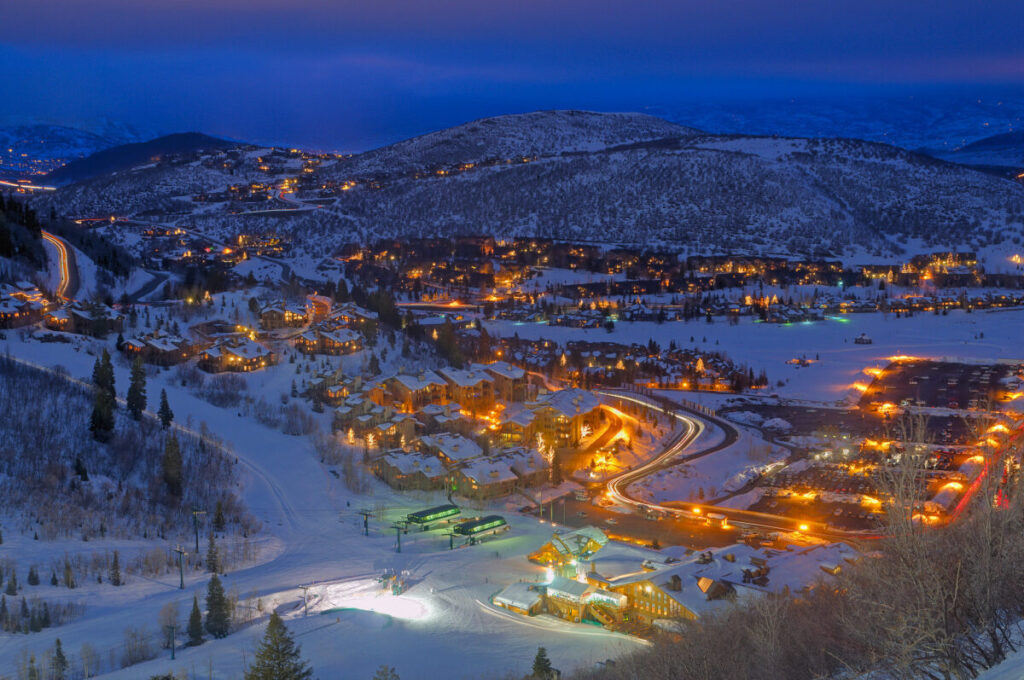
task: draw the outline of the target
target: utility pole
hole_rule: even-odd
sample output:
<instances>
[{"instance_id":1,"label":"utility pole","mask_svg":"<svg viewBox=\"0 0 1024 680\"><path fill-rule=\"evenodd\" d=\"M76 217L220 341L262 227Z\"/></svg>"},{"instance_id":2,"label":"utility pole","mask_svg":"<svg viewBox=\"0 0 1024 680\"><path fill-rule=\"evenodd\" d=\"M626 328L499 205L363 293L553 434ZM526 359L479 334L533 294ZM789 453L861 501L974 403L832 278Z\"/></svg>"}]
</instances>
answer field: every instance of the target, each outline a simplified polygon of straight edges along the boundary
<instances>
[{"instance_id":1,"label":"utility pole","mask_svg":"<svg viewBox=\"0 0 1024 680\"><path fill-rule=\"evenodd\" d=\"M364 519L364 536L368 536L368 521L369 517L373 514L373 510L365 509L358 512Z\"/></svg>"},{"instance_id":2,"label":"utility pole","mask_svg":"<svg viewBox=\"0 0 1024 680\"><path fill-rule=\"evenodd\" d=\"M308 590L313 586L311 585L300 585L298 586L303 592L303 598L304 614L304 618L308 613L308 603L307 594Z\"/></svg>"},{"instance_id":3,"label":"utility pole","mask_svg":"<svg viewBox=\"0 0 1024 680\"><path fill-rule=\"evenodd\" d=\"M401 554L401 537L402 525L398 522L394 522L392 525L396 532L396 538L397 542L396 547L396 552Z\"/></svg>"},{"instance_id":4,"label":"utility pole","mask_svg":"<svg viewBox=\"0 0 1024 680\"><path fill-rule=\"evenodd\" d=\"M171 660L175 660L175 649L176 643L175 638L176 628L176 624L172 623L168 627L170 633L171 641Z\"/></svg>"},{"instance_id":5,"label":"utility pole","mask_svg":"<svg viewBox=\"0 0 1024 680\"><path fill-rule=\"evenodd\" d=\"M199 552L199 537L198 516L206 513L206 511L197 509L194 505L191 511L192 512L195 535L195 551L197 555Z\"/></svg>"},{"instance_id":6,"label":"utility pole","mask_svg":"<svg viewBox=\"0 0 1024 680\"><path fill-rule=\"evenodd\" d=\"M179 570L180 582L179 589L184 589L183 572L183 556L188 553L179 545L172 550L177 553L179 558Z\"/></svg>"}]
</instances>

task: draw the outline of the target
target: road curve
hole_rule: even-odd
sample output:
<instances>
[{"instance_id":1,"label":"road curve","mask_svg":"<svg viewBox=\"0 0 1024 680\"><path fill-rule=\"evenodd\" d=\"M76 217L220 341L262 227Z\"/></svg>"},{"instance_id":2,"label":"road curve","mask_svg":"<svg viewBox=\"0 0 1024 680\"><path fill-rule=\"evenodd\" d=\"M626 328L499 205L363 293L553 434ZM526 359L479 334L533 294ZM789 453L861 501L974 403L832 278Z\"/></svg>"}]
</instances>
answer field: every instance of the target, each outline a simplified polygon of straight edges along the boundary
<instances>
[{"instance_id":1,"label":"road curve","mask_svg":"<svg viewBox=\"0 0 1024 680\"><path fill-rule=\"evenodd\" d=\"M41 237L56 248L59 260L58 265L61 277L55 294L62 299L73 299L79 288L79 281L77 265L72 248L62 239L45 230L41 230Z\"/></svg>"}]
</instances>

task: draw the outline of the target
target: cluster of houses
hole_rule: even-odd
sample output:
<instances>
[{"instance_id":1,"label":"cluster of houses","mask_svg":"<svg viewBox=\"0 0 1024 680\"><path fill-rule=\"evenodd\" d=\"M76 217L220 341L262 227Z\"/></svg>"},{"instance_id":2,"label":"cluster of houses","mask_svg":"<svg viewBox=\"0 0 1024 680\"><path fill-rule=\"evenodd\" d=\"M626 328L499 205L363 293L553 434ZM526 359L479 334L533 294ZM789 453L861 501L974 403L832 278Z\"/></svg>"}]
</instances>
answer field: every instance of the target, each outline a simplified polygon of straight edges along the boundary
<instances>
[{"instance_id":1,"label":"cluster of houses","mask_svg":"<svg viewBox=\"0 0 1024 680\"><path fill-rule=\"evenodd\" d=\"M769 548L738 544L696 553L659 552L612 541L598 528L589 527L553 534L551 541L529 556L529 560L547 567L548 577L544 583L513 583L495 595L493 604L527 616L544 612L575 622L590 622L613 628L654 623L674 619L698 619L738 601L775 596L797 596L826 582L863 556L845 543Z\"/></svg>"},{"instance_id":2,"label":"cluster of houses","mask_svg":"<svg viewBox=\"0 0 1024 680\"><path fill-rule=\"evenodd\" d=\"M42 319L45 313L53 308L53 303L33 284L23 281L12 283L6 283L0 284L0 328L13 328L35 323Z\"/></svg>"},{"instance_id":3,"label":"cluster of houses","mask_svg":"<svg viewBox=\"0 0 1024 680\"><path fill-rule=\"evenodd\" d=\"M676 388L711 391L727 391L742 388L763 386L768 380L763 373L756 375L719 353L652 345L626 344L607 341L572 341L562 344L549 340L529 340L514 337L500 339L497 352L519 366L585 387L637 385L653 388Z\"/></svg>"},{"instance_id":4,"label":"cluster of houses","mask_svg":"<svg viewBox=\"0 0 1024 680\"><path fill-rule=\"evenodd\" d=\"M340 380L322 379L311 388L315 398L333 407L334 429L351 444L363 444L377 474L395 488L438 489L449 486L468 496L486 498L501 496L548 480L552 452L578 447L604 418L599 399L587 390L569 389L548 392L531 383L524 369L500 361L487 364L472 364L462 369L450 367L364 379L357 377Z\"/></svg>"},{"instance_id":5,"label":"cluster of houses","mask_svg":"<svg viewBox=\"0 0 1024 680\"><path fill-rule=\"evenodd\" d=\"M49 310L42 319L46 327L52 330L102 337L111 332L122 333L124 324L124 317L122 313L104 304L78 301L73 301L63 307Z\"/></svg>"}]
</instances>

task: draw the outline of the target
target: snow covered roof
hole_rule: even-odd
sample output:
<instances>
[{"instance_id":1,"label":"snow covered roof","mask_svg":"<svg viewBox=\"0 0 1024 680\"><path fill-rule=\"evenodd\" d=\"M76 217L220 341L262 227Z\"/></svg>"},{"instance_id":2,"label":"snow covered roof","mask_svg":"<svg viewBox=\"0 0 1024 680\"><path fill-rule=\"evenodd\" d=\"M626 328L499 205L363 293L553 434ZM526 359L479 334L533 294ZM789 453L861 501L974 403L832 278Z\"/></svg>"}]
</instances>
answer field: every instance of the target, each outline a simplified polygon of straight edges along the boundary
<instances>
[{"instance_id":1,"label":"snow covered roof","mask_svg":"<svg viewBox=\"0 0 1024 680\"><path fill-rule=\"evenodd\" d=\"M480 456L484 453L477 443L462 436L448 433L441 433L434 435L421 437L423 446L437 450L452 461L466 461Z\"/></svg>"},{"instance_id":2,"label":"snow covered roof","mask_svg":"<svg viewBox=\"0 0 1024 680\"><path fill-rule=\"evenodd\" d=\"M549 406L563 415L570 417L591 412L600 406L600 399L588 391L576 388L570 388L550 393L547 398L538 403L538 407Z\"/></svg>"},{"instance_id":3,"label":"snow covered roof","mask_svg":"<svg viewBox=\"0 0 1024 680\"><path fill-rule=\"evenodd\" d=\"M419 472L430 478L442 477L446 472L442 463L435 457L421 453L406 453L399 451L387 453L382 457L387 464L395 468L402 474L413 474Z\"/></svg>"},{"instance_id":4,"label":"snow covered roof","mask_svg":"<svg viewBox=\"0 0 1024 680\"><path fill-rule=\"evenodd\" d=\"M461 387L473 387L484 382L491 382L492 378L487 373L477 370L467 370L448 367L439 369L438 373L451 383Z\"/></svg>"},{"instance_id":5,"label":"snow covered roof","mask_svg":"<svg viewBox=\"0 0 1024 680\"><path fill-rule=\"evenodd\" d=\"M569 579L556 575L547 587L548 594L573 600L579 600L591 587L589 584Z\"/></svg>"},{"instance_id":6,"label":"snow covered roof","mask_svg":"<svg viewBox=\"0 0 1024 680\"><path fill-rule=\"evenodd\" d=\"M426 371L417 375L399 374L393 377L393 379L411 391L419 391L427 388L433 386L445 387L448 383L433 371Z\"/></svg>"},{"instance_id":7,"label":"snow covered roof","mask_svg":"<svg viewBox=\"0 0 1024 680\"><path fill-rule=\"evenodd\" d=\"M512 380L522 379L525 375L525 371L521 368L503 361L499 361L486 364L473 364L472 368L476 370L484 370L497 376Z\"/></svg>"},{"instance_id":8,"label":"snow covered roof","mask_svg":"<svg viewBox=\"0 0 1024 680\"><path fill-rule=\"evenodd\" d=\"M531 588L531 584L525 583L512 583L494 596L493 600L495 604L516 608L528 611L541 602L541 596L538 590Z\"/></svg>"}]
</instances>

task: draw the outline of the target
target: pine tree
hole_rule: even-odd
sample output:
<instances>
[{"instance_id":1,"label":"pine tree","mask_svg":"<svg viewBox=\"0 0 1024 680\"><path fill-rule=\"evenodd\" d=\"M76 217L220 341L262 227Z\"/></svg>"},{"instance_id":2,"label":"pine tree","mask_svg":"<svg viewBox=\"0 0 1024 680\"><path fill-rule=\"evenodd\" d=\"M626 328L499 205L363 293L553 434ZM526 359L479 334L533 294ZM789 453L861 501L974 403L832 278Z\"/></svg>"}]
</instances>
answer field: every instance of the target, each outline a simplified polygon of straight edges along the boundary
<instances>
[{"instance_id":1,"label":"pine tree","mask_svg":"<svg viewBox=\"0 0 1024 680\"><path fill-rule=\"evenodd\" d=\"M171 409L170 409L165 390L161 388L160 403L158 413L159 418L164 429L169 427L173 420L174 415Z\"/></svg>"},{"instance_id":2,"label":"pine tree","mask_svg":"<svg viewBox=\"0 0 1024 680\"><path fill-rule=\"evenodd\" d=\"M539 647L533 663L532 672L532 676L538 680L549 680L552 676L553 668L545 647Z\"/></svg>"},{"instance_id":3,"label":"pine tree","mask_svg":"<svg viewBox=\"0 0 1024 680\"><path fill-rule=\"evenodd\" d=\"M140 420L143 412L146 407L146 379L145 370L142 362L141 357L136 357L132 365L130 379L130 383L126 398L126 404L128 410L136 421Z\"/></svg>"},{"instance_id":4,"label":"pine tree","mask_svg":"<svg viewBox=\"0 0 1024 680\"><path fill-rule=\"evenodd\" d=\"M113 586L121 586L121 578L119 562L119 552L114 550L112 562L109 573L108 580Z\"/></svg>"},{"instance_id":5,"label":"pine tree","mask_svg":"<svg viewBox=\"0 0 1024 680\"><path fill-rule=\"evenodd\" d=\"M202 644L203 640L203 633L202 616L198 604L197 597L194 595L193 607L190 614L187 630L189 646L196 646Z\"/></svg>"},{"instance_id":6,"label":"pine tree","mask_svg":"<svg viewBox=\"0 0 1024 680\"><path fill-rule=\"evenodd\" d=\"M206 600L207 613L205 625L206 630L215 638L222 638L228 636L230 625L230 617L227 600L219 577L214 573L208 584Z\"/></svg>"},{"instance_id":7,"label":"pine tree","mask_svg":"<svg viewBox=\"0 0 1024 680\"><path fill-rule=\"evenodd\" d=\"M16 573L12 570L5 589L5 594L11 596L16 596L17 592L17 586Z\"/></svg>"},{"instance_id":8,"label":"pine tree","mask_svg":"<svg viewBox=\"0 0 1024 680\"><path fill-rule=\"evenodd\" d=\"M54 570L53 571L52 569L50 582L51 586L57 586L59 582L58 581L56 574Z\"/></svg>"},{"instance_id":9,"label":"pine tree","mask_svg":"<svg viewBox=\"0 0 1024 680\"><path fill-rule=\"evenodd\" d=\"M213 521L213 527L215 531L222 532L225 530L226 524L226 519L223 510L223 505L220 499L216 503Z\"/></svg>"},{"instance_id":10,"label":"pine tree","mask_svg":"<svg viewBox=\"0 0 1024 680\"><path fill-rule=\"evenodd\" d=\"M107 392L97 387L94 392L93 408L90 420L90 430L97 441L106 441L109 437L115 426L114 408L114 403Z\"/></svg>"},{"instance_id":11,"label":"pine tree","mask_svg":"<svg viewBox=\"0 0 1024 680\"><path fill-rule=\"evenodd\" d=\"M50 663L51 677L54 680L64 680L68 671L69 663L63 652L61 640L56 638L54 652Z\"/></svg>"},{"instance_id":12,"label":"pine tree","mask_svg":"<svg viewBox=\"0 0 1024 680\"><path fill-rule=\"evenodd\" d=\"M34 565L30 567L27 578L28 585L34 586L39 585L39 579L38 574Z\"/></svg>"},{"instance_id":13,"label":"pine tree","mask_svg":"<svg viewBox=\"0 0 1024 680\"><path fill-rule=\"evenodd\" d=\"M276 612L271 614L264 637L257 650L254 662L244 675L245 680L310 680L313 674L312 670L301 657L299 648Z\"/></svg>"},{"instance_id":14,"label":"pine tree","mask_svg":"<svg viewBox=\"0 0 1024 680\"><path fill-rule=\"evenodd\" d=\"M180 497L182 493L182 458L178 441L175 435L172 434L167 437L164 455L162 461L162 478L169 492L175 496Z\"/></svg>"},{"instance_id":15,"label":"pine tree","mask_svg":"<svg viewBox=\"0 0 1024 680\"><path fill-rule=\"evenodd\" d=\"M40 620L42 628L46 628L50 627L52 623L49 609L47 601L43 601L41 616Z\"/></svg>"},{"instance_id":16,"label":"pine tree","mask_svg":"<svg viewBox=\"0 0 1024 680\"><path fill-rule=\"evenodd\" d=\"M207 571L214 574L218 573L221 567L218 552L213 533L211 532L208 538L208 545L206 555L206 563Z\"/></svg>"},{"instance_id":17,"label":"pine tree","mask_svg":"<svg viewBox=\"0 0 1024 680\"><path fill-rule=\"evenodd\" d=\"M36 661L33 653L30 657L29 665L27 669L27 680L41 680L39 671L36 665Z\"/></svg>"}]
</instances>

